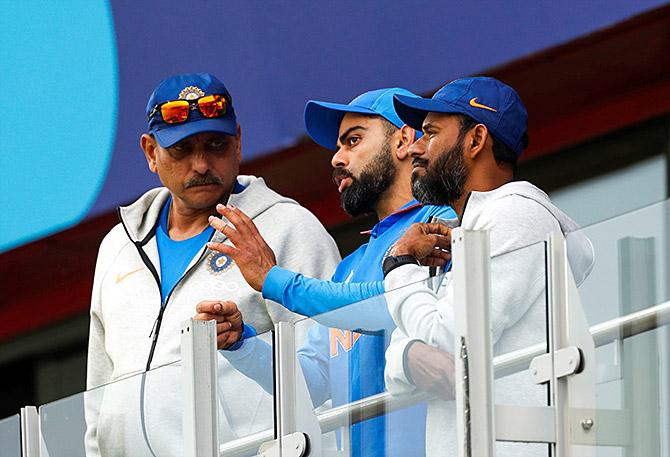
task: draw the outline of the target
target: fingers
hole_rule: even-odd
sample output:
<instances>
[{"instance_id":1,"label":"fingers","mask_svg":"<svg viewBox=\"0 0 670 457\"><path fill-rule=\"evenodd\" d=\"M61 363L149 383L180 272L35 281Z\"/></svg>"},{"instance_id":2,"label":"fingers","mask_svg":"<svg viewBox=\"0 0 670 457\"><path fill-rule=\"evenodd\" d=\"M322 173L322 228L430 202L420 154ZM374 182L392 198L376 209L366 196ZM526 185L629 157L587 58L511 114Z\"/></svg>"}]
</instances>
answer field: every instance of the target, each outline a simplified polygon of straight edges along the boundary
<instances>
[{"instance_id":1,"label":"fingers","mask_svg":"<svg viewBox=\"0 0 670 457\"><path fill-rule=\"evenodd\" d=\"M257 244L261 245L265 245L267 244L254 223L245 213L238 208L229 205L227 207L220 204L217 207L217 211L226 217L244 237L249 237L256 241Z\"/></svg>"},{"instance_id":2,"label":"fingers","mask_svg":"<svg viewBox=\"0 0 670 457\"><path fill-rule=\"evenodd\" d=\"M214 314L219 313L222 309L222 302L214 300L203 300L196 305L196 313L207 313Z\"/></svg>"},{"instance_id":3,"label":"fingers","mask_svg":"<svg viewBox=\"0 0 670 457\"><path fill-rule=\"evenodd\" d=\"M432 243L436 248L440 248L441 250L450 251L451 249L451 241L450 236L446 236L437 234L433 234L431 237Z\"/></svg>"},{"instance_id":4,"label":"fingers","mask_svg":"<svg viewBox=\"0 0 670 457\"><path fill-rule=\"evenodd\" d=\"M425 258L420 260L420 263L425 266L434 267L444 267L448 262L448 261L440 258L432 257L427 257Z\"/></svg>"},{"instance_id":5,"label":"fingers","mask_svg":"<svg viewBox=\"0 0 670 457\"><path fill-rule=\"evenodd\" d=\"M420 223L421 227L424 233L436 234L444 236L448 236L450 239L451 232L451 228L439 223Z\"/></svg>"},{"instance_id":6,"label":"fingers","mask_svg":"<svg viewBox=\"0 0 670 457\"><path fill-rule=\"evenodd\" d=\"M233 246L228 245L224 243L216 242L208 242L207 247L212 250L217 251L229 256L235 260L237 260L237 255L239 251Z\"/></svg>"}]
</instances>

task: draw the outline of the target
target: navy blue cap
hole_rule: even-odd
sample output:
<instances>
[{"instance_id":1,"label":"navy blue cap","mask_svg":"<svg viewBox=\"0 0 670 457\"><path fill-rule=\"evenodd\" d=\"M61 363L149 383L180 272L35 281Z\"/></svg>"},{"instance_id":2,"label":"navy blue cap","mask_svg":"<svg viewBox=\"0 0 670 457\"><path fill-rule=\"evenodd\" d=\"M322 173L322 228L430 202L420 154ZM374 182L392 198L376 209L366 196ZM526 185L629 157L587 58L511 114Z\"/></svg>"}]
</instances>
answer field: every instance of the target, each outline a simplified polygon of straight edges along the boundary
<instances>
[{"instance_id":1,"label":"navy blue cap","mask_svg":"<svg viewBox=\"0 0 670 457\"><path fill-rule=\"evenodd\" d=\"M218 132L233 136L237 135L237 122L230 94L223 83L214 76L208 73L195 73L172 76L161 81L152 94L147 104L146 111L148 116L157 105L167 101L183 99L188 100L194 100L206 95L221 94L226 96L227 103L226 112L222 117L210 119L205 117L196 109L190 111L187 121L179 124L169 124L165 123L159 113L148 119L149 133L153 134L158 142L163 147L169 147L189 136L205 132Z\"/></svg>"},{"instance_id":2,"label":"navy blue cap","mask_svg":"<svg viewBox=\"0 0 670 457\"><path fill-rule=\"evenodd\" d=\"M409 98L418 96L407 90L400 88L385 88L366 92L356 97L348 104L341 104L310 100L305 107L304 115L306 131L316 143L326 148L333 150L337 149L337 139L342 119L346 113L357 113L367 115L381 116L399 128L405 123L400 119L393 105L393 96L400 95Z\"/></svg>"},{"instance_id":3,"label":"navy blue cap","mask_svg":"<svg viewBox=\"0 0 670 457\"><path fill-rule=\"evenodd\" d=\"M401 119L410 126L419 130L428 112L459 114L464 114L485 125L494 137L505 144L519 156L525 146L524 135L527 131L527 111L517 92L512 88L496 79L488 77L472 77L455 80L447 84L437 91L431 99L407 97L401 95L394 97L394 106Z\"/></svg>"}]
</instances>

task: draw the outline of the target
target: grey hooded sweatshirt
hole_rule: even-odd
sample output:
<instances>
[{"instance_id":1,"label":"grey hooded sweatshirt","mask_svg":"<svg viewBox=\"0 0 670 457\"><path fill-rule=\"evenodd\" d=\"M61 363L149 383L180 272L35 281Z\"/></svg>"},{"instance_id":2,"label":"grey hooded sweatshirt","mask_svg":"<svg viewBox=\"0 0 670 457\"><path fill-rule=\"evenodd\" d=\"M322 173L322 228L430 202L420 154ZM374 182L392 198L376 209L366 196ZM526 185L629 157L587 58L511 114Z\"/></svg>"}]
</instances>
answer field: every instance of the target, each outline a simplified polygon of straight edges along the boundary
<instances>
[{"instance_id":1,"label":"grey hooded sweatshirt","mask_svg":"<svg viewBox=\"0 0 670 457\"><path fill-rule=\"evenodd\" d=\"M248 285L231 259L204 247L195 256L161 310L161 293L154 274L160 278L160 262L154 230L161 210L170 193L164 187L149 191L128 207L119 208L121 223L114 227L102 242L98 255L92 295L87 377L86 411L87 427L86 441L87 455L160 456L183 455L181 424L183 412L180 382L180 323L195 315L195 305L202 300L229 300L237 303L245 321L261 333L271 330L275 322L297 318L280 305L265 299ZM238 176L238 181L246 189L230 196L229 202L239 208L253 220L282 266L318 278L329 278L340 260L336 244L316 218L293 200L281 196L267 187L262 179L251 176ZM220 441L224 442L272 427L272 399L257 384L236 371L219 354L218 371ZM216 232L212 240L226 242L223 234ZM144 373L150 357L151 371ZM161 312L159 333L157 319Z\"/></svg>"},{"instance_id":2,"label":"grey hooded sweatshirt","mask_svg":"<svg viewBox=\"0 0 670 457\"><path fill-rule=\"evenodd\" d=\"M545 193L528 182L511 182L489 192L472 192L467 202L460 226L470 230L488 230L490 239L491 326L494 357L546 341L545 258L544 242L548 234L559 230L564 234L578 230L577 224L553 204ZM386 355L387 361L385 376L388 391L394 394L408 393L416 390L404 370L405 344L393 344L404 335L454 354L454 307L452 275L448 272L436 294L428 285L425 268L414 265L405 265L392 270L385 279L389 312L398 327ZM455 401L432 400L429 404L427 423L427 457L457 456ZM527 371L495 380L496 402L500 404L546 406L546 387L533 384ZM594 260L593 247L586 237L575 236L567 255L577 284L581 283L591 271ZM546 456L546 445L535 444L497 443L497 456Z\"/></svg>"}]
</instances>

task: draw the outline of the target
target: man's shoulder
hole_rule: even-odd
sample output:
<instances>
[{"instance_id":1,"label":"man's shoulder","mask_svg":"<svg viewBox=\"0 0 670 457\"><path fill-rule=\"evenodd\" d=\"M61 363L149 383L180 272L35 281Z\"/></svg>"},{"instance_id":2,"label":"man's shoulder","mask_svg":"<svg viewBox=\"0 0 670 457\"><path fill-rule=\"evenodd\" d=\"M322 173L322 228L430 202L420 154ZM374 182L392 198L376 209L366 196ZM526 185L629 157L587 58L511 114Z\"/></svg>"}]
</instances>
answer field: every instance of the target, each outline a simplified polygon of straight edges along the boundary
<instances>
[{"instance_id":1,"label":"man's shoulder","mask_svg":"<svg viewBox=\"0 0 670 457\"><path fill-rule=\"evenodd\" d=\"M130 241L121 223L119 222L107 233L101 242L100 247L100 251L107 251L115 249L119 249L131 242Z\"/></svg>"},{"instance_id":2,"label":"man's shoulder","mask_svg":"<svg viewBox=\"0 0 670 457\"><path fill-rule=\"evenodd\" d=\"M429 218L434 216L443 219L452 219L457 217L455 212L450 206L424 205L419 210L419 216L428 220Z\"/></svg>"}]
</instances>

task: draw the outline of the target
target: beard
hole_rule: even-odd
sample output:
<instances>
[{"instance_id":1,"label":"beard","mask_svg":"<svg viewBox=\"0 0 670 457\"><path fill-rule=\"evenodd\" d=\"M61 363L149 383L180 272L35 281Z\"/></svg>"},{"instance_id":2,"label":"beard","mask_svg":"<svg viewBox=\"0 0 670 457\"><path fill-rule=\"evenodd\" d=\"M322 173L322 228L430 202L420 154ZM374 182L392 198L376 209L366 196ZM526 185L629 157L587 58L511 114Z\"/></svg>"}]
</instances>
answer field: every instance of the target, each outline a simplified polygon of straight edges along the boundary
<instances>
[{"instance_id":1,"label":"beard","mask_svg":"<svg viewBox=\"0 0 670 457\"><path fill-rule=\"evenodd\" d=\"M468 171L463 159L463 141L459 138L456 145L450 149L441 152L432 165L427 160L419 158L415 159L415 163L420 163L426 167L423 176L413 172L411 179L412 185L412 193L415 199L424 204L441 205L451 205L463 195L465 183L468 176Z\"/></svg>"},{"instance_id":2,"label":"beard","mask_svg":"<svg viewBox=\"0 0 670 457\"><path fill-rule=\"evenodd\" d=\"M381 195L393 183L396 173L396 169L393 162L390 144L387 140L380 150L363 169L358 177L353 176L346 168L338 168L333 173L333 177L351 178L352 182L341 194L341 204L346 213L352 216L375 212L377 204Z\"/></svg>"}]
</instances>

